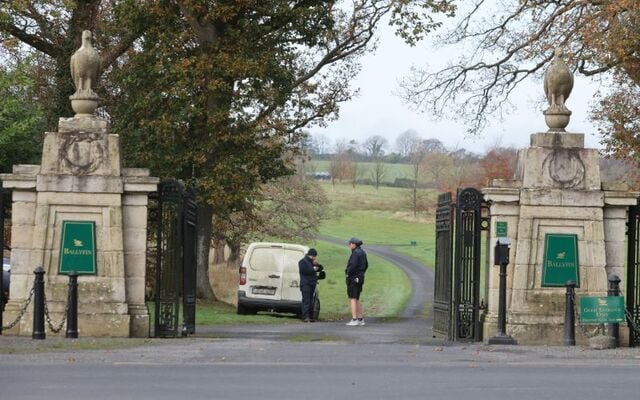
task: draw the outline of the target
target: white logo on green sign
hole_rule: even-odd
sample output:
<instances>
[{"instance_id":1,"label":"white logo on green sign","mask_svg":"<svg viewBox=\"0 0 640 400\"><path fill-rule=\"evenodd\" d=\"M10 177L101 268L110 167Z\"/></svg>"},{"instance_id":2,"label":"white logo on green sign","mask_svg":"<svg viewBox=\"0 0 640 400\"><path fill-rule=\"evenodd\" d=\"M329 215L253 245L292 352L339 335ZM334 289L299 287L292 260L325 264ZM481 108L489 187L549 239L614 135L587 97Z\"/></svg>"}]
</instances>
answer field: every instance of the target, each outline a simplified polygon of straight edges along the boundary
<instances>
[{"instance_id":1,"label":"white logo on green sign","mask_svg":"<svg viewBox=\"0 0 640 400\"><path fill-rule=\"evenodd\" d=\"M577 235L573 234L545 234L545 246L543 262L542 279L542 286L565 286L568 280L576 282L578 288L580 284L579 277L579 267L578 254Z\"/></svg>"},{"instance_id":2,"label":"white logo on green sign","mask_svg":"<svg viewBox=\"0 0 640 400\"><path fill-rule=\"evenodd\" d=\"M95 223L92 221L63 221L61 240L59 269L58 274L68 274L73 271L79 274L96 274L95 228Z\"/></svg>"}]
</instances>

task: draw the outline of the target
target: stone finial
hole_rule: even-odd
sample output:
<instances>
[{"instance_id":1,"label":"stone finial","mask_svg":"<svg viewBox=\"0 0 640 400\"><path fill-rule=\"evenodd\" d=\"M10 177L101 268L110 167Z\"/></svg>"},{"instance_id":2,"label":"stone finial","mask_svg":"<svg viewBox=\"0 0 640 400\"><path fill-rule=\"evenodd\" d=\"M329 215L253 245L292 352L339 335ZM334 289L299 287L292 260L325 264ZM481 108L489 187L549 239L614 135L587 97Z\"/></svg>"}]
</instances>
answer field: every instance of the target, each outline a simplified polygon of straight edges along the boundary
<instances>
[{"instance_id":1,"label":"stone finial","mask_svg":"<svg viewBox=\"0 0 640 400\"><path fill-rule=\"evenodd\" d=\"M91 31L85 30L82 34L82 46L71 56L70 65L72 78L77 91L70 97L72 107L76 113L76 117L83 117L93 115L98 105L99 97L93 90L93 88L97 82L100 74L100 58L99 53L92 47L92 35Z\"/></svg>"},{"instance_id":2,"label":"stone finial","mask_svg":"<svg viewBox=\"0 0 640 400\"><path fill-rule=\"evenodd\" d=\"M569 96L573 87L573 74L562 58L562 52L559 48L554 51L554 58L544 75L544 91L550 107L544 111L545 119L550 131L564 131L569 122L571 111L566 107L565 102Z\"/></svg>"}]
</instances>

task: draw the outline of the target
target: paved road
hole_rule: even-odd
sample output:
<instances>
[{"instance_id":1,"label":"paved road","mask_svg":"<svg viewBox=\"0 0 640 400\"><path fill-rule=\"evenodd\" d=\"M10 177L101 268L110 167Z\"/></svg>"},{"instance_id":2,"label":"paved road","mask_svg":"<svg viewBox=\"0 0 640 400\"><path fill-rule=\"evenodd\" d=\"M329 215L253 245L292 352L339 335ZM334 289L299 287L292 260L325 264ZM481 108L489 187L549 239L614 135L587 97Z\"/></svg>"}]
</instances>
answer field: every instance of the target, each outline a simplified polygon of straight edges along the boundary
<instances>
[{"instance_id":1,"label":"paved road","mask_svg":"<svg viewBox=\"0 0 640 400\"><path fill-rule=\"evenodd\" d=\"M177 398L202 399L367 399L462 399L493 400L497 398L525 400L553 399L588 400L637 398L639 391L640 351L633 349L597 351L582 348L466 345L441 346L414 344L363 344L335 341L301 342L252 338L218 339L189 338L180 340L153 340L147 345L126 349L83 351L76 350L4 354L0 358L0 399L114 399L173 400Z\"/></svg>"}]
</instances>

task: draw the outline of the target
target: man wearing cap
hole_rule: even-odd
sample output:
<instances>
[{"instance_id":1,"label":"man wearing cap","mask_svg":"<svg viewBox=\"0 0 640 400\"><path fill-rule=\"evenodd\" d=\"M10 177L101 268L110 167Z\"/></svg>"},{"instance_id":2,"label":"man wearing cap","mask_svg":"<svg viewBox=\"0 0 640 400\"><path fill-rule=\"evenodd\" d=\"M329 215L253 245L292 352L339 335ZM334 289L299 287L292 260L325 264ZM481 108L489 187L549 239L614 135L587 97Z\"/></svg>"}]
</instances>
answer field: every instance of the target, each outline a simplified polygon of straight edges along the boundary
<instances>
[{"instance_id":1,"label":"man wearing cap","mask_svg":"<svg viewBox=\"0 0 640 400\"><path fill-rule=\"evenodd\" d=\"M313 297L318 279L316 273L318 269L316 262L317 252L314 248L310 248L307 253L299 262L300 284L300 288L302 295L302 304L301 315L304 322L315 322L313 318Z\"/></svg>"},{"instance_id":2,"label":"man wearing cap","mask_svg":"<svg viewBox=\"0 0 640 400\"><path fill-rule=\"evenodd\" d=\"M366 325L363 316L363 308L359 299L363 286L365 273L368 267L368 263L366 253L360 246L364 243L359 239L354 237L349 240L348 245L351 250L351 254L345 271L346 275L347 294L350 301L350 305L352 316L352 320L345 325L349 326L361 326Z\"/></svg>"}]
</instances>

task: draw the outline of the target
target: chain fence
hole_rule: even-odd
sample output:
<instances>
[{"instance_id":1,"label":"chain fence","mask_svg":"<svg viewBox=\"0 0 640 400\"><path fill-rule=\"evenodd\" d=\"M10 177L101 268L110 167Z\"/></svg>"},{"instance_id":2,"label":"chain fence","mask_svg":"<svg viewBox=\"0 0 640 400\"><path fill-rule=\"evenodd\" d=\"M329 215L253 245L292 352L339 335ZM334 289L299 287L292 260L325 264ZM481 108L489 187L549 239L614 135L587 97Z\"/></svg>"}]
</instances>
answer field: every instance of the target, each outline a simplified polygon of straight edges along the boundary
<instances>
[{"instance_id":1,"label":"chain fence","mask_svg":"<svg viewBox=\"0 0 640 400\"><path fill-rule=\"evenodd\" d=\"M72 292L68 291L66 304L62 319L57 325L57 326L53 324L48 308L47 302L46 295L43 290L44 304L44 308L46 320L50 330L55 333L59 333L64 325L66 321L67 316L70 304L70 299L71 293ZM26 312L33 298L35 291L35 286L36 282L35 279L33 285L29 293L29 295L23 306L17 316L15 320L9 324L0 328L0 332L11 329L17 325L21 320Z\"/></svg>"},{"instance_id":2,"label":"chain fence","mask_svg":"<svg viewBox=\"0 0 640 400\"><path fill-rule=\"evenodd\" d=\"M51 331L55 333L59 333L64 325L65 324L69 308L70 301L70 291L68 291L66 304L62 319L58 325L54 327L48 308L47 303L46 295L43 291L44 301L44 307L46 320L49 327Z\"/></svg>"},{"instance_id":3,"label":"chain fence","mask_svg":"<svg viewBox=\"0 0 640 400\"><path fill-rule=\"evenodd\" d=\"M633 331L635 335L635 337L640 337L640 328L636 322L634 317L629 310L625 307L624 310L625 310L625 314L627 321L628 324ZM624 296L624 292L620 289L620 295Z\"/></svg>"},{"instance_id":4,"label":"chain fence","mask_svg":"<svg viewBox=\"0 0 640 400\"><path fill-rule=\"evenodd\" d=\"M35 291L35 287L33 285L30 291L29 295L24 305L18 314L17 318L12 322L6 326L2 326L1 329L2 331L11 329L17 325L20 321L26 312L28 307L32 300Z\"/></svg>"}]
</instances>

